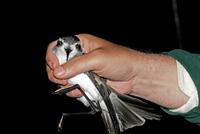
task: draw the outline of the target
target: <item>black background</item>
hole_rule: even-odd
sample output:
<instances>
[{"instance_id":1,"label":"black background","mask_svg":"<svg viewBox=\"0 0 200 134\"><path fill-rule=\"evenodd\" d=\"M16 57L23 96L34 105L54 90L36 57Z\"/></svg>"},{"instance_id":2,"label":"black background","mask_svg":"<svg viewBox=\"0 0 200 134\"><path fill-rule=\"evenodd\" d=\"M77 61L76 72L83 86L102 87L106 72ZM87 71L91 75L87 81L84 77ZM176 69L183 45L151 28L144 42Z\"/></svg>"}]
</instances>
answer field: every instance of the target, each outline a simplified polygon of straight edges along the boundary
<instances>
[{"instance_id":1,"label":"black background","mask_svg":"<svg viewBox=\"0 0 200 134\"><path fill-rule=\"evenodd\" d=\"M148 1L140 0L142 1L120 2L116 1L111 3L99 1L87 2L70 1L60 2L25 2L7 3L6 8L2 10L2 46L7 49L2 49L2 65L7 71L2 70L4 80L2 90L2 99L6 93L6 99L2 100L5 113L1 115L6 118L3 126L7 132L12 131L23 133L42 133L55 134L57 125L62 111L73 112L79 111L86 108L72 98L51 96L51 92L55 90L56 86L48 80L45 68L45 56L47 44L61 36L82 33L87 33L95 35L122 45L142 51L158 53L165 51L169 51L180 47L191 52L200 52L199 45L199 10L197 2L178 1L178 5L182 38L180 46L177 38L176 27L174 20L174 14L172 6L172 1ZM193 130L199 128L179 117L175 117L169 116L163 113L164 115L161 121L147 121L144 126L132 128L124 133L158 132L163 131L172 132L176 130ZM104 133L104 126L99 115L83 117L81 116L67 118L64 130L66 134L77 133Z\"/></svg>"}]
</instances>

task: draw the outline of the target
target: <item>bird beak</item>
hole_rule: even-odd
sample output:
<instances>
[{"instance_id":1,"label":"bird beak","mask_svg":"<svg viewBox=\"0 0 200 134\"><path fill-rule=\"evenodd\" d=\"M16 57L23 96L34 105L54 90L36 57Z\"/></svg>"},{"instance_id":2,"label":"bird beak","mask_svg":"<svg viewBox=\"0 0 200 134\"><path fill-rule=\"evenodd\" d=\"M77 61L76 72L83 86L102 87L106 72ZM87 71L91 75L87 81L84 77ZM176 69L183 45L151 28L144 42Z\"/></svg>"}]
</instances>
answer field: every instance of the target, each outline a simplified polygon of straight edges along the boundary
<instances>
[{"instance_id":1,"label":"bird beak","mask_svg":"<svg viewBox=\"0 0 200 134\"><path fill-rule=\"evenodd\" d=\"M70 48L66 48L68 49L65 49L67 58L67 62L69 59L69 55L72 50Z\"/></svg>"}]
</instances>

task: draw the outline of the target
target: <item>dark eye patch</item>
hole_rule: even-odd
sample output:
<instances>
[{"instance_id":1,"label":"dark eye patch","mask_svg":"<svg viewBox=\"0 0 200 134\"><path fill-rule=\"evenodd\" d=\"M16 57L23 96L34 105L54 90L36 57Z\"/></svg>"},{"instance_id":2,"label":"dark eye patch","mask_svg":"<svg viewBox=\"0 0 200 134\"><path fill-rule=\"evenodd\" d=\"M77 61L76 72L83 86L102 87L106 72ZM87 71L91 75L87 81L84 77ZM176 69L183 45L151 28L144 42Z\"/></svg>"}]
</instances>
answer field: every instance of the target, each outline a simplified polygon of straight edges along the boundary
<instances>
[{"instance_id":1,"label":"dark eye patch","mask_svg":"<svg viewBox=\"0 0 200 134\"><path fill-rule=\"evenodd\" d=\"M80 44L76 44L76 46L75 46L78 51L82 51L81 45Z\"/></svg>"},{"instance_id":2,"label":"dark eye patch","mask_svg":"<svg viewBox=\"0 0 200 134\"><path fill-rule=\"evenodd\" d=\"M57 44L58 47L62 45L63 43L59 40L58 39Z\"/></svg>"}]
</instances>

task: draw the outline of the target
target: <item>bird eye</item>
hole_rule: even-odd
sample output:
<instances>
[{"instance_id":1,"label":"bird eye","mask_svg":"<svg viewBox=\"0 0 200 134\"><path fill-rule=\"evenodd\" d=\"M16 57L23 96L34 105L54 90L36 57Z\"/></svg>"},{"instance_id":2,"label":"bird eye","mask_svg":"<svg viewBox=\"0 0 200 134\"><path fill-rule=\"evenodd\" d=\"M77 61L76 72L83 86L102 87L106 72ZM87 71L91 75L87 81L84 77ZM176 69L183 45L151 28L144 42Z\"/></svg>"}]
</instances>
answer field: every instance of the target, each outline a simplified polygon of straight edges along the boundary
<instances>
[{"instance_id":1,"label":"bird eye","mask_svg":"<svg viewBox=\"0 0 200 134\"><path fill-rule=\"evenodd\" d=\"M81 46L80 44L76 44L76 46L75 46L78 51L82 51Z\"/></svg>"},{"instance_id":2,"label":"bird eye","mask_svg":"<svg viewBox=\"0 0 200 134\"><path fill-rule=\"evenodd\" d=\"M62 43L59 39L57 42L57 46L61 46L62 44Z\"/></svg>"}]
</instances>

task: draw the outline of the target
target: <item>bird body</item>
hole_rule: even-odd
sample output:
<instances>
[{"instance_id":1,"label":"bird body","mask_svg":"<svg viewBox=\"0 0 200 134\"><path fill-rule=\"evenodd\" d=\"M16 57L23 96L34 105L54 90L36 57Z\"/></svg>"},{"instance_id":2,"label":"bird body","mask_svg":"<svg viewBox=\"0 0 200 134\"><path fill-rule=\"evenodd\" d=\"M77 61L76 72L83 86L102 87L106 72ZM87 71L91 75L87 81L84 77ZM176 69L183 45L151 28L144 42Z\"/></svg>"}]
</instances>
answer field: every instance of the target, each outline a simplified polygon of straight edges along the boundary
<instances>
[{"instance_id":1,"label":"bird body","mask_svg":"<svg viewBox=\"0 0 200 134\"><path fill-rule=\"evenodd\" d=\"M133 127L142 125L145 123L145 119L160 119L161 115L157 113L153 107L146 102L138 98L126 95L119 94L109 86L106 84L106 80L104 78L100 77L93 72L86 72L77 75L69 79L67 83L74 85L78 84L83 91L95 107L97 111L101 111L101 116L103 120L107 130L107 134L119 134L125 130ZM79 56L84 54L83 49L81 46L80 41L76 36L69 36L63 37L58 39L56 47L54 49L54 53L58 58L60 64L63 64L69 60L73 59L74 57ZM83 96L78 99L87 107L91 105L86 98Z\"/></svg>"}]
</instances>

